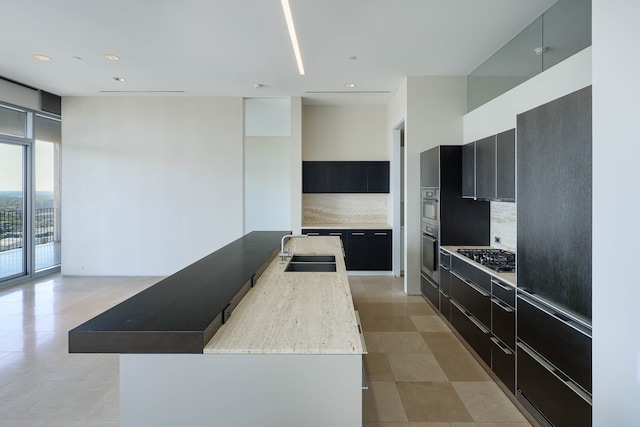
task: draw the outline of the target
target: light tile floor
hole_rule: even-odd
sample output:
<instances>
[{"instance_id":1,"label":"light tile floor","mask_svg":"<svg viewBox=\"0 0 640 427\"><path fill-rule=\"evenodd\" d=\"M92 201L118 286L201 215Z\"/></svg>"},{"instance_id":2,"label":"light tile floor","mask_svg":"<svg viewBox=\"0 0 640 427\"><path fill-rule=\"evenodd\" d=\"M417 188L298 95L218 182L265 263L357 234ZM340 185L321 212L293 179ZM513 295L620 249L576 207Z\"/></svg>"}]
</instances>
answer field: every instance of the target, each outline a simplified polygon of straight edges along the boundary
<instances>
[{"instance_id":1,"label":"light tile floor","mask_svg":"<svg viewBox=\"0 0 640 427\"><path fill-rule=\"evenodd\" d=\"M364 356L365 369L369 383L369 390L363 392L363 425L371 427L525 427L531 425L449 328L421 296L406 296L402 290L403 280L386 277L350 276L349 280L356 307L359 311L369 355Z\"/></svg>"},{"instance_id":2,"label":"light tile floor","mask_svg":"<svg viewBox=\"0 0 640 427\"><path fill-rule=\"evenodd\" d=\"M142 278L68 277L55 274L0 291L0 427L52 427L117 426L119 410L119 375L118 356L111 354L69 354L67 350L69 330L158 281L160 278ZM417 296L406 296L402 291L402 280L378 276L350 276L349 280L357 307L360 312L369 354L364 357L370 388L363 392L363 425L371 427L524 427L530 425L523 416L422 298Z\"/></svg>"}]
</instances>

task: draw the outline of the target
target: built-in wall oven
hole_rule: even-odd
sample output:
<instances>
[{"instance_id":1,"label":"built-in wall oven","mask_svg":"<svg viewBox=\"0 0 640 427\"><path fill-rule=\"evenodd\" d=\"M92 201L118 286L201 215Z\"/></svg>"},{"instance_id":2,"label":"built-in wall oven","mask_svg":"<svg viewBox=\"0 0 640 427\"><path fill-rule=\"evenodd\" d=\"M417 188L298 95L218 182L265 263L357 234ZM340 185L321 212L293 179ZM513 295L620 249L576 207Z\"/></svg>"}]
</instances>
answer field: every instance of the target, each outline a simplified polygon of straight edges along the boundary
<instances>
[{"instance_id":1,"label":"built-in wall oven","mask_svg":"<svg viewBox=\"0 0 640 427\"><path fill-rule=\"evenodd\" d=\"M427 276L433 279L437 283L437 278L439 259L438 224L438 188L430 187L421 188L421 271Z\"/></svg>"}]
</instances>

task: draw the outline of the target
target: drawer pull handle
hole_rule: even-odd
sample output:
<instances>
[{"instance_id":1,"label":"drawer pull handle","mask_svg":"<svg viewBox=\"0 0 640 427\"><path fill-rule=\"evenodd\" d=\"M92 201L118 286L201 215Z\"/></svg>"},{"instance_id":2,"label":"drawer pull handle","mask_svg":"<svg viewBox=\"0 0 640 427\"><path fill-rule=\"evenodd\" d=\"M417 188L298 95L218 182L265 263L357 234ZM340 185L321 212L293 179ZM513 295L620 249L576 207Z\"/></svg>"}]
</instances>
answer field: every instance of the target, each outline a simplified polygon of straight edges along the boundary
<instances>
[{"instance_id":1,"label":"drawer pull handle","mask_svg":"<svg viewBox=\"0 0 640 427\"><path fill-rule=\"evenodd\" d=\"M495 298L492 298L491 301L496 305L506 312L510 313L515 311L514 309L501 302L501 301Z\"/></svg>"},{"instance_id":2,"label":"drawer pull handle","mask_svg":"<svg viewBox=\"0 0 640 427\"><path fill-rule=\"evenodd\" d=\"M488 293L483 289L479 287L475 284L457 274L455 271L451 270L451 274L468 285L479 293L484 297L490 297L490 294Z\"/></svg>"},{"instance_id":3,"label":"drawer pull handle","mask_svg":"<svg viewBox=\"0 0 640 427\"><path fill-rule=\"evenodd\" d=\"M331 236L340 236L343 234L340 232L332 232L328 234Z\"/></svg>"},{"instance_id":4,"label":"drawer pull handle","mask_svg":"<svg viewBox=\"0 0 640 427\"><path fill-rule=\"evenodd\" d=\"M515 290L515 288L507 286L500 282L495 280L492 280L492 284L494 284L506 291L514 292Z\"/></svg>"},{"instance_id":5,"label":"drawer pull handle","mask_svg":"<svg viewBox=\"0 0 640 427\"><path fill-rule=\"evenodd\" d=\"M491 337L490 340L500 348L505 354L510 355L514 354L511 350L500 342L497 338L493 337Z\"/></svg>"},{"instance_id":6,"label":"drawer pull handle","mask_svg":"<svg viewBox=\"0 0 640 427\"><path fill-rule=\"evenodd\" d=\"M374 235L379 236L386 236L389 234L385 232L375 232Z\"/></svg>"},{"instance_id":7,"label":"drawer pull handle","mask_svg":"<svg viewBox=\"0 0 640 427\"><path fill-rule=\"evenodd\" d=\"M592 397L573 381L570 379L563 373L557 369L540 356L532 349L524 343L518 341L517 346L526 353L545 369L563 383L586 402L590 405L592 405Z\"/></svg>"},{"instance_id":8,"label":"drawer pull handle","mask_svg":"<svg viewBox=\"0 0 640 427\"><path fill-rule=\"evenodd\" d=\"M307 232L309 233L305 233L309 236L319 236L319 233L315 232Z\"/></svg>"},{"instance_id":9,"label":"drawer pull handle","mask_svg":"<svg viewBox=\"0 0 640 427\"><path fill-rule=\"evenodd\" d=\"M355 233L351 233L353 237L354 236L363 236L366 234L362 232L353 232Z\"/></svg>"},{"instance_id":10,"label":"drawer pull handle","mask_svg":"<svg viewBox=\"0 0 640 427\"><path fill-rule=\"evenodd\" d=\"M440 264L440 268L441 268L446 271L450 271L450 268L442 264Z\"/></svg>"}]
</instances>

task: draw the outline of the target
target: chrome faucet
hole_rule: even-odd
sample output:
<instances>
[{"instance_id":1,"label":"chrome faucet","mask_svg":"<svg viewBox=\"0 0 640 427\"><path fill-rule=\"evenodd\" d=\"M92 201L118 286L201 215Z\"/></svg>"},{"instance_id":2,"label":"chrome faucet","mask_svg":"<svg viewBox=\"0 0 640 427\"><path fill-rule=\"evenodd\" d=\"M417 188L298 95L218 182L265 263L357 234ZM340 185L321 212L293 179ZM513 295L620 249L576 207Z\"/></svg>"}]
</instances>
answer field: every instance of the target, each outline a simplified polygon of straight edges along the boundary
<instances>
[{"instance_id":1,"label":"chrome faucet","mask_svg":"<svg viewBox=\"0 0 640 427\"><path fill-rule=\"evenodd\" d=\"M308 238L308 235L304 234L300 235L295 235L287 234L282 237L281 244L281 251L279 255L280 256L282 261L285 261L285 258L290 256L292 255L290 251L288 249L285 253L285 240L289 238Z\"/></svg>"}]
</instances>

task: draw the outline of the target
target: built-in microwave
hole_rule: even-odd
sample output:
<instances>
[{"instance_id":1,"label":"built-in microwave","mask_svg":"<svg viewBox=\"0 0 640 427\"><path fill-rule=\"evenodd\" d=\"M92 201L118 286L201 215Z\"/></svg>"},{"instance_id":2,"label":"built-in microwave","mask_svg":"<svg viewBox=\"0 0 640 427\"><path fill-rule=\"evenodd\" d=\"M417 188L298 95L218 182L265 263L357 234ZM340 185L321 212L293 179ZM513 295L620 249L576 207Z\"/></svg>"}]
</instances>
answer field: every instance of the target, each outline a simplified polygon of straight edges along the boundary
<instances>
[{"instance_id":1,"label":"built-in microwave","mask_svg":"<svg viewBox=\"0 0 640 427\"><path fill-rule=\"evenodd\" d=\"M438 188L423 188L421 191L421 213L422 221L438 222Z\"/></svg>"}]
</instances>

